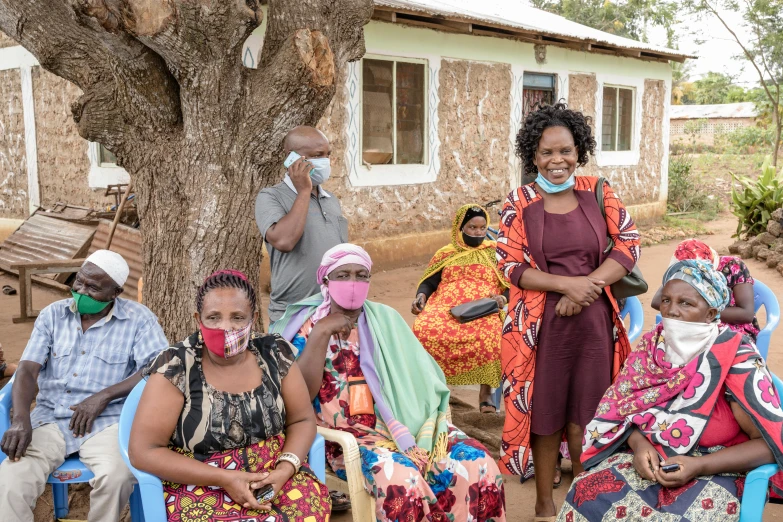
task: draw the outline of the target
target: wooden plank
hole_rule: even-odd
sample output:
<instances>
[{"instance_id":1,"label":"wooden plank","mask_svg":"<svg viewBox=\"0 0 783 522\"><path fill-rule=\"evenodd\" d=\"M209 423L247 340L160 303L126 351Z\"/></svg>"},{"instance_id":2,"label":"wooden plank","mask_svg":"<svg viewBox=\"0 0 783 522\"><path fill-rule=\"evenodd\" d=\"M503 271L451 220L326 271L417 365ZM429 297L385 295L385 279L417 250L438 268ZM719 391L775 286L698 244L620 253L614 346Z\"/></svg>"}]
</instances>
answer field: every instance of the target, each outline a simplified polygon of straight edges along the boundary
<instances>
[{"instance_id":1,"label":"wooden plank","mask_svg":"<svg viewBox=\"0 0 783 522\"><path fill-rule=\"evenodd\" d=\"M65 268L76 267L80 267L86 259L84 258L76 258L78 259L39 261L33 261L17 263L11 265L10 268L16 270L23 267L29 271L31 270L43 270Z\"/></svg>"}]
</instances>

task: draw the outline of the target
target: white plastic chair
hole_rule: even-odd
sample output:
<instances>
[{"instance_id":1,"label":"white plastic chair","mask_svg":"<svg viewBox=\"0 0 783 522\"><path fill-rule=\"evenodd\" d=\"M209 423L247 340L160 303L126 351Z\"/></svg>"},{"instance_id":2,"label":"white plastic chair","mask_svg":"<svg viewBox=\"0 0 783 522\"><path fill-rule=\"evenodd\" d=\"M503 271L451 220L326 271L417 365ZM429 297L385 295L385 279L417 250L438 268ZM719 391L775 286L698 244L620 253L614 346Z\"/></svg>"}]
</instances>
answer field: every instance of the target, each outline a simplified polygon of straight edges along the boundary
<instances>
[{"instance_id":1,"label":"white plastic chair","mask_svg":"<svg viewBox=\"0 0 783 522\"><path fill-rule=\"evenodd\" d=\"M338 491L350 495L352 518L354 522L375 522L376 518L375 511L376 502L374 497L366 491L364 477L362 471L362 462L358 444L355 438L347 432L325 428L318 426L317 431L325 440L339 444L342 449L347 481L343 481L333 472L327 463L326 468L326 484L329 489ZM451 413L450 408L447 413L447 420L451 424Z\"/></svg>"}]
</instances>

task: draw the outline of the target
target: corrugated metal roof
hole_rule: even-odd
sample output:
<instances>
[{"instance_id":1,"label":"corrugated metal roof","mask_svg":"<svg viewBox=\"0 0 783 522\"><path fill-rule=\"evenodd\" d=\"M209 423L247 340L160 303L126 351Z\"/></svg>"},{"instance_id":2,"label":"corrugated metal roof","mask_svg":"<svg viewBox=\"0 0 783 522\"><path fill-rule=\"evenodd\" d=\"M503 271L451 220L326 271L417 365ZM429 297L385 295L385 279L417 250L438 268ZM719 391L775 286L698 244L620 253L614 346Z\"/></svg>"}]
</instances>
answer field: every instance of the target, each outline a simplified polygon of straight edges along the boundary
<instances>
[{"instance_id":1,"label":"corrugated metal roof","mask_svg":"<svg viewBox=\"0 0 783 522\"><path fill-rule=\"evenodd\" d=\"M143 260L141 250L141 230L118 224L109 249L123 256L130 268L128 280L124 286L125 290L121 297L131 300L137 300L138 288L138 282L142 275ZM102 218L99 223L98 227L89 250L89 254L104 248L111 222Z\"/></svg>"},{"instance_id":2,"label":"corrugated metal roof","mask_svg":"<svg viewBox=\"0 0 783 522\"><path fill-rule=\"evenodd\" d=\"M94 226L73 223L36 213L28 219L10 236L0 246L0 269L14 273L10 268L10 264L35 261L66 260L83 257L86 253L95 232ZM38 277L52 279L62 284L72 274L42 274Z\"/></svg>"},{"instance_id":3,"label":"corrugated metal roof","mask_svg":"<svg viewBox=\"0 0 783 522\"><path fill-rule=\"evenodd\" d=\"M743 102L741 103L702 105L672 105L670 109L670 119L682 119L737 118L754 118L758 116L758 113L753 102Z\"/></svg>"},{"instance_id":4,"label":"corrugated metal roof","mask_svg":"<svg viewBox=\"0 0 783 522\"><path fill-rule=\"evenodd\" d=\"M454 18L543 34L577 39L589 43L600 43L619 48L659 53L681 58L692 57L684 54L680 51L637 41L608 33L570 21L560 16L526 5L520 0L374 0L376 6L394 10L396 9L450 19Z\"/></svg>"}]
</instances>

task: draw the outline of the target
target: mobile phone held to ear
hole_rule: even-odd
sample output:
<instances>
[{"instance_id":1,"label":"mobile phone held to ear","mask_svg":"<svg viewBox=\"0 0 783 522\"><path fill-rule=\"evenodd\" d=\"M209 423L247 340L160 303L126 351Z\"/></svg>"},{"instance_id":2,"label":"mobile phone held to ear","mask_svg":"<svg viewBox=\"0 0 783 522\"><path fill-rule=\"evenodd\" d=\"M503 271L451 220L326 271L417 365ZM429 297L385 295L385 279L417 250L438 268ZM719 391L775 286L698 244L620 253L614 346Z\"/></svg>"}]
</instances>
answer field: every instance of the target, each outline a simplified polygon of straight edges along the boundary
<instances>
[{"instance_id":1,"label":"mobile phone held to ear","mask_svg":"<svg viewBox=\"0 0 783 522\"><path fill-rule=\"evenodd\" d=\"M302 157L297 153L293 151L288 155L288 156L284 162L284 167L289 169L291 165L299 159Z\"/></svg>"},{"instance_id":2,"label":"mobile phone held to ear","mask_svg":"<svg viewBox=\"0 0 783 522\"><path fill-rule=\"evenodd\" d=\"M257 501L261 504L265 504L269 502L274 498L275 494L273 486L274 485L268 484L263 487L255 492L255 497Z\"/></svg>"},{"instance_id":3,"label":"mobile phone held to ear","mask_svg":"<svg viewBox=\"0 0 783 522\"><path fill-rule=\"evenodd\" d=\"M670 464L661 466L661 470L666 473L675 472L675 471L679 471L680 467L681 466L677 463L672 463L674 464Z\"/></svg>"}]
</instances>

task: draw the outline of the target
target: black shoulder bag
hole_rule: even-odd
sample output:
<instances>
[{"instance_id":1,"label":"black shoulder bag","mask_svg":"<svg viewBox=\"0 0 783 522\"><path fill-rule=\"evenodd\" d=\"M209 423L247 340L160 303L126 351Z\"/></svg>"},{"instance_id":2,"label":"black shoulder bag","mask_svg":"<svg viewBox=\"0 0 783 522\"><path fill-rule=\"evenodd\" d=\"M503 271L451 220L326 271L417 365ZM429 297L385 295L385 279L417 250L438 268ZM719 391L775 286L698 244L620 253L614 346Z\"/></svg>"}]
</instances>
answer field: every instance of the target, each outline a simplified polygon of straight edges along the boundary
<instances>
[{"instance_id":1,"label":"black shoulder bag","mask_svg":"<svg viewBox=\"0 0 783 522\"><path fill-rule=\"evenodd\" d=\"M643 276L637 263L631 272L615 283L610 286L612 294L615 299L622 299L643 294L648 291L648 285ZM604 184L609 182L604 178L600 176L596 188L596 197L599 207L604 218L606 221L606 215L604 201ZM614 241L609 234L607 240L608 245L603 254L607 254L614 248Z\"/></svg>"}]
</instances>

